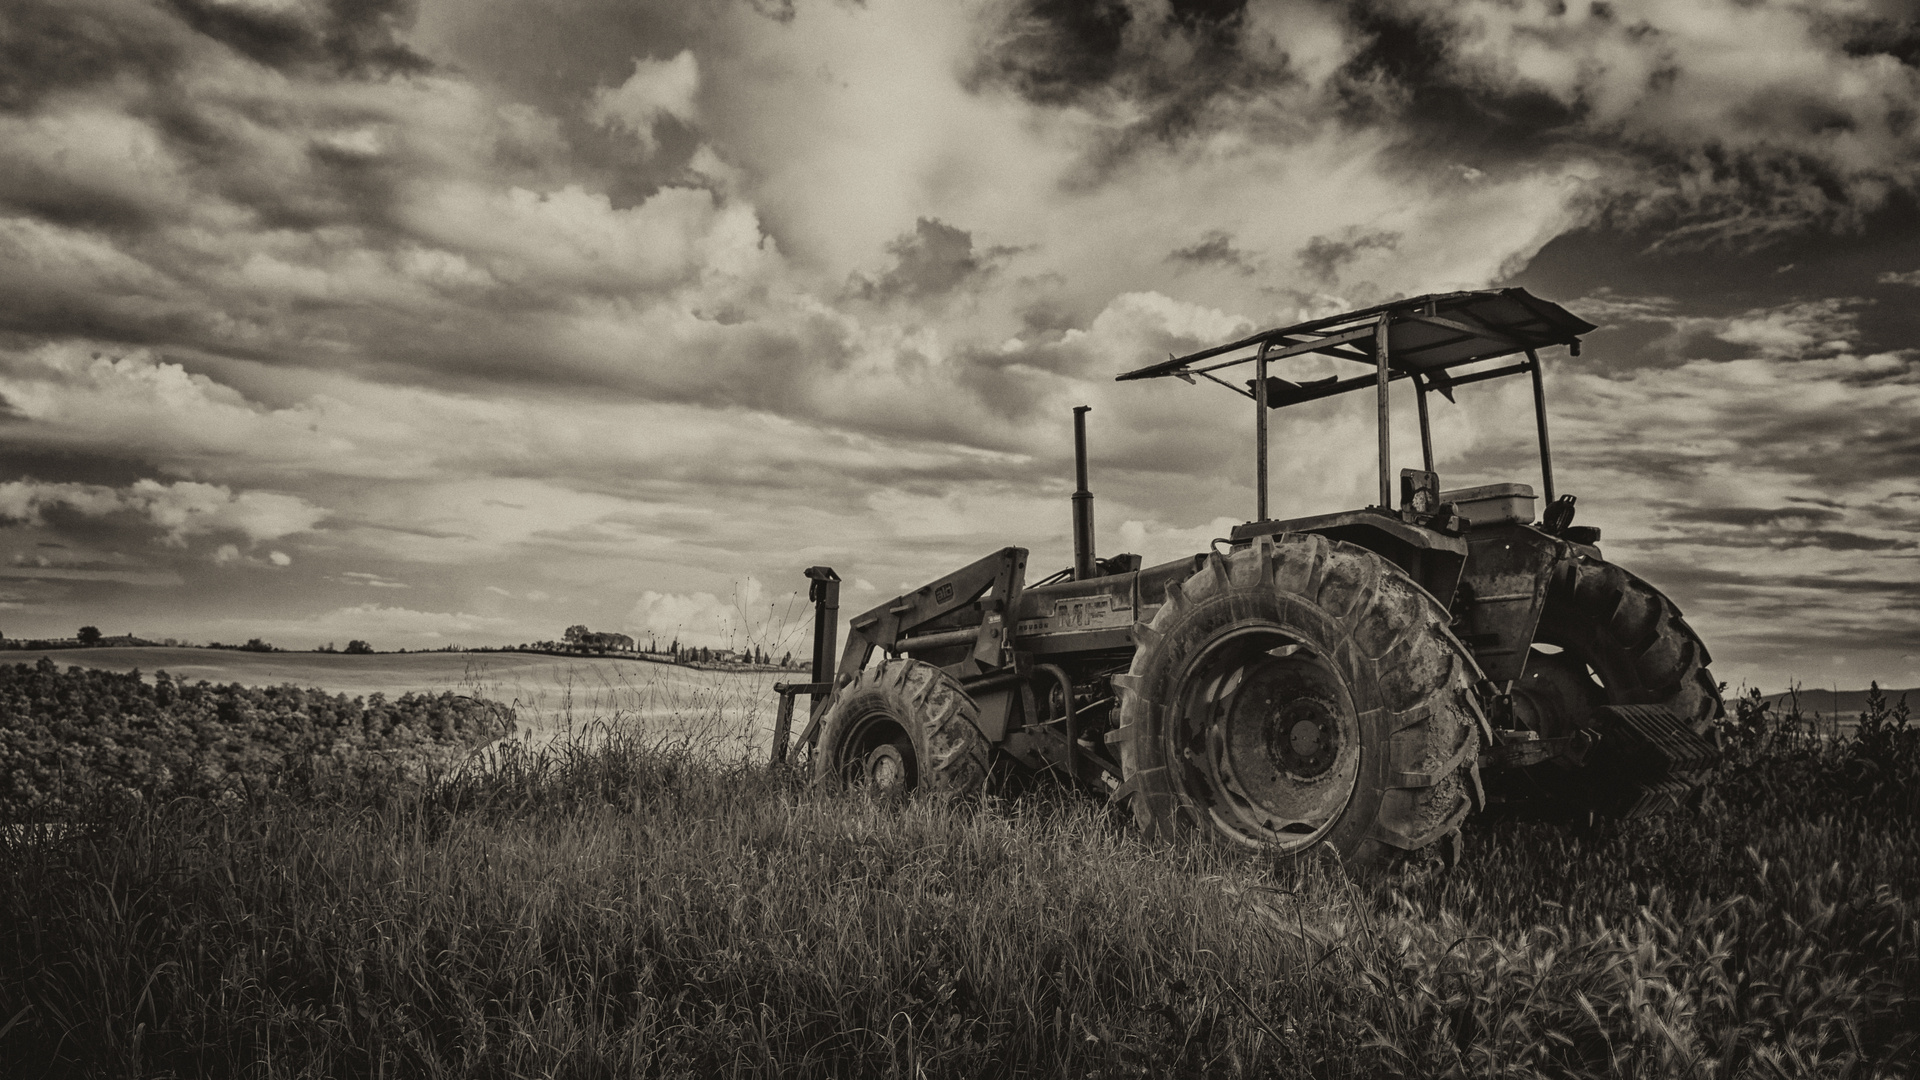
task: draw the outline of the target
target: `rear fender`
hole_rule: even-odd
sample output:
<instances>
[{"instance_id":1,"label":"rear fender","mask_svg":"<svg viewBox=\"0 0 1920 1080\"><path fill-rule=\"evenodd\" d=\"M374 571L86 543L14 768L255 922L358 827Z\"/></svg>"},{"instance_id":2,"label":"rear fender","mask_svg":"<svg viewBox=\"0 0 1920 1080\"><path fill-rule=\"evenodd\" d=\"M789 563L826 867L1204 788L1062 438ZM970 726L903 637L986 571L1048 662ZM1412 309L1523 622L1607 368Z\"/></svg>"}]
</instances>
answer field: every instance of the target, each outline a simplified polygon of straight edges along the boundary
<instances>
[{"instance_id":1,"label":"rear fender","mask_svg":"<svg viewBox=\"0 0 1920 1080\"><path fill-rule=\"evenodd\" d=\"M1372 508L1291 520L1255 522L1235 527L1230 538L1236 549L1251 543L1255 536L1285 533L1313 533L1368 549L1398 566L1446 607L1451 605L1469 551L1464 538L1408 523L1396 515Z\"/></svg>"}]
</instances>

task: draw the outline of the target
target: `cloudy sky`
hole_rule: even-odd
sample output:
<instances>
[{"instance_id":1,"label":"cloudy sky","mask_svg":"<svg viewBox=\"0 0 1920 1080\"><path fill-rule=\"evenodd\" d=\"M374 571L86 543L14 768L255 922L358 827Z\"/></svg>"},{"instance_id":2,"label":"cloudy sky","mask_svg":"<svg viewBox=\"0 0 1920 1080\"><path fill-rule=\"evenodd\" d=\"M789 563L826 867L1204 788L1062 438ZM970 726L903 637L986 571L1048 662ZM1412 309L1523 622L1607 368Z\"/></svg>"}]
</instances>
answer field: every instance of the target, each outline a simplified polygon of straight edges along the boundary
<instances>
[{"instance_id":1,"label":"cloudy sky","mask_svg":"<svg viewBox=\"0 0 1920 1080\"><path fill-rule=\"evenodd\" d=\"M1920 31L1912 3L1688 0L929 2L539 0L12 0L0 9L0 633L68 636L82 623L151 637L424 647L550 639L570 624L717 644L786 617L804 566L835 565L856 611L1007 543L1031 547L1036 577L1069 560L1070 406L1089 403L1099 548L1166 560L1196 550L1252 511L1249 408L1217 387L1110 381L1116 372L1262 328L1418 292L1521 284L1602 326L1577 360L1554 352L1548 377L1559 479L1616 559L1673 594L1733 682L1920 685L1920 197ZM1374 490L1367 410L1344 398L1277 414L1276 503L1283 515L1362 506ZM1535 478L1525 383L1507 379L1437 404L1439 467L1448 486ZM1396 445L1417 448L1408 407Z\"/></svg>"}]
</instances>

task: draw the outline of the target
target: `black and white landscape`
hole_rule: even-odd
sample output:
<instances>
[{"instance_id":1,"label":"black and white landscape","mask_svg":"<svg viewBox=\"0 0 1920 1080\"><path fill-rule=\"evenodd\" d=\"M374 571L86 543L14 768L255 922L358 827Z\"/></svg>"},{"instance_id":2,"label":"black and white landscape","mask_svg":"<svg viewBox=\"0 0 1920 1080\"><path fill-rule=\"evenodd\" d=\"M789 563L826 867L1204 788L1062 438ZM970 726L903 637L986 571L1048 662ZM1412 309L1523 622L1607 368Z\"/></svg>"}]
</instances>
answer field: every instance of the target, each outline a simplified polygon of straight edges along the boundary
<instances>
[{"instance_id":1,"label":"black and white landscape","mask_svg":"<svg viewBox=\"0 0 1920 1080\"><path fill-rule=\"evenodd\" d=\"M0 1060L22 1076L1117 1076L1912 1077L1920 1049L1920 736L1900 687L1920 687L1920 21L1911 0L965 0L12 0L0 5ZM1031 549L1028 585L1072 561L1073 407L1087 405L1095 550L1160 564L1195 554L1255 515L1252 407L1216 386L1113 376L1263 331L1427 293L1522 288L1598 327L1543 368L1556 483L1623 573L1591 563L1582 619L1652 627L1611 647L1625 672L1664 672L1697 761L1665 811L1622 820L1547 789L1614 735L1524 730L1511 689L1480 680L1464 615L1410 584L1398 595L1424 631L1423 698L1365 759L1422 839L1353 835L1284 857L1184 831L1141 828L1142 780L1217 751L1168 737L1166 766L1059 780L1160 717L1120 654L1161 636L1121 618L1107 668L1059 674L1092 729L1060 715L1065 766L1007 768L1011 735L971 735L961 691L896 658L986 762L968 791L845 791L827 756L770 764L778 682L809 679L808 566L839 570L841 623L1010 544ZM1272 413L1274 519L1377 503L1374 413L1367 393ZM1436 470L1445 489L1541 480L1529 378L1430 394ZM1570 717L1626 685L1554 645ZM1318 661L1264 640L1199 696L1221 712L1252 665ZM1421 464L1412 393L1394 388L1393 467ZM905 736L855 748L906 770L932 756ZM1052 708L1048 673L1015 665L965 689L1035 673L1032 730ZM1334 760L1297 726L1265 753ZM1308 355L1307 377L1355 374L1351 362ZM1233 564L1272 572L1271 543Z\"/></svg>"}]
</instances>

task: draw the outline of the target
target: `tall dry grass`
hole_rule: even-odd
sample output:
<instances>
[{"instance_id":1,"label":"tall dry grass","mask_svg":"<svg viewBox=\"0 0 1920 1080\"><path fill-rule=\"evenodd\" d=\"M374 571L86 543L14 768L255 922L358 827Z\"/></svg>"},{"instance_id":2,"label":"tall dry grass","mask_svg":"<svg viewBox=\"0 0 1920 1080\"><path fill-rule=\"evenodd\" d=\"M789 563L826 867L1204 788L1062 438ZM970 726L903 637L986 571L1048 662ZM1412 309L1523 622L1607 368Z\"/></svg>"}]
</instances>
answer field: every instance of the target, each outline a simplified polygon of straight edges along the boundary
<instances>
[{"instance_id":1,"label":"tall dry grass","mask_svg":"<svg viewBox=\"0 0 1920 1080\"><path fill-rule=\"evenodd\" d=\"M714 670L651 662L565 663L531 666L478 657L469 660L455 686L461 694L508 705L516 715L518 742L539 745L549 741L572 742L609 728L652 740L694 744L727 762L767 756L775 708L774 683L805 681L804 672Z\"/></svg>"}]
</instances>

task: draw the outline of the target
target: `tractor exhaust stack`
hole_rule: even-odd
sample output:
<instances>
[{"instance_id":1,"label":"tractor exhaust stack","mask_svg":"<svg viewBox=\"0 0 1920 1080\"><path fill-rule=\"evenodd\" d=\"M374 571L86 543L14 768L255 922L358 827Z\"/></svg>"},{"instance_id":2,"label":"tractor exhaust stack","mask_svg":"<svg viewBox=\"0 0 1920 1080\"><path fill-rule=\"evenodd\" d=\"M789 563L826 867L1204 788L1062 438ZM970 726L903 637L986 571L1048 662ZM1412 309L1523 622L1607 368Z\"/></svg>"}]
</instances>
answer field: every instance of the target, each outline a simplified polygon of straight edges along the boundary
<instances>
[{"instance_id":1,"label":"tractor exhaust stack","mask_svg":"<svg viewBox=\"0 0 1920 1080\"><path fill-rule=\"evenodd\" d=\"M1088 470L1085 425L1085 415L1092 407L1083 405L1074 408L1075 457L1077 486L1071 498L1072 502L1074 557L1074 580L1086 580L1097 576L1094 548L1093 497L1088 488Z\"/></svg>"}]
</instances>

